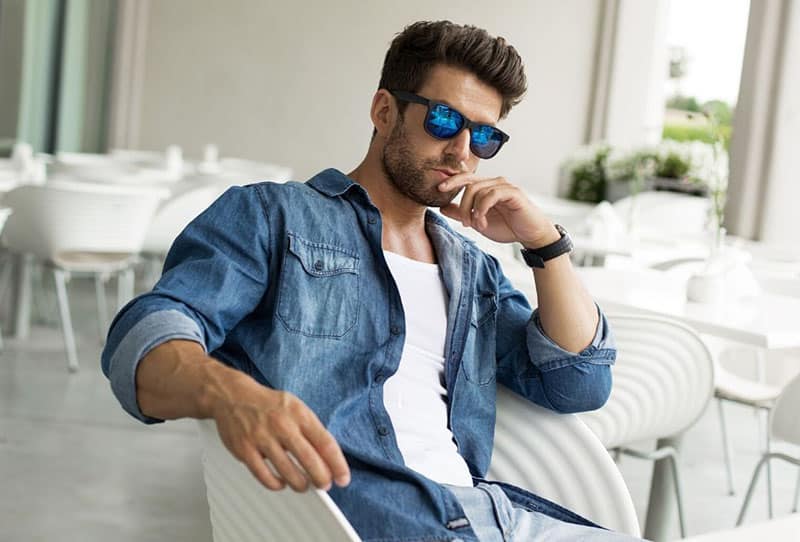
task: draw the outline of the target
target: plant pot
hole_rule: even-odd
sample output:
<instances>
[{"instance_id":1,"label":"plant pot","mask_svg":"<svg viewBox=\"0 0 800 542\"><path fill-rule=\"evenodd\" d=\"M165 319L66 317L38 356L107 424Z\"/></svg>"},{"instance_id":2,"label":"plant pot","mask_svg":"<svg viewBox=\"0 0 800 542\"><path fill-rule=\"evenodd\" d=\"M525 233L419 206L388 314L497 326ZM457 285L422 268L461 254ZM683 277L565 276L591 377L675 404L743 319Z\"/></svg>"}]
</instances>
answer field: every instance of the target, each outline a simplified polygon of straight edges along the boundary
<instances>
[{"instance_id":1,"label":"plant pot","mask_svg":"<svg viewBox=\"0 0 800 542\"><path fill-rule=\"evenodd\" d=\"M628 180L624 181L608 181L606 184L605 195L605 199L610 202L614 202L631 195L632 182ZM640 191L650 191L654 189L654 179L648 178L643 181Z\"/></svg>"}]
</instances>

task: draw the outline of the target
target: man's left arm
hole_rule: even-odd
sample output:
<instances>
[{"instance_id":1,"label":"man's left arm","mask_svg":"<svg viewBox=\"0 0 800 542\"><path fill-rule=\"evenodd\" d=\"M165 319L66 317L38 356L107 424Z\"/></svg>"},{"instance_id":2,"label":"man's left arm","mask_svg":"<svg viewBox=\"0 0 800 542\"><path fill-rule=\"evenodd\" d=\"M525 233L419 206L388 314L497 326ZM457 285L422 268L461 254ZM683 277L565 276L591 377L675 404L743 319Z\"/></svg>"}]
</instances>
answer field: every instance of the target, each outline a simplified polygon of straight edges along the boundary
<instances>
[{"instance_id":1,"label":"man's left arm","mask_svg":"<svg viewBox=\"0 0 800 542\"><path fill-rule=\"evenodd\" d=\"M598 408L607 399L611 381L609 364L613 363L615 352L607 322L578 278L567 253L547 261L544 267L533 269L532 276L537 292L539 307L527 325L526 349L531 367L519 367L517 363L508 364L510 354L522 345L502 345L503 337L498 343L498 377L508 381L512 388L546 407L561 411L572 411ZM443 191L464 187L460 204L453 203L441 208L443 214L497 242L518 242L527 248L536 250L557 241L562 236L545 214L531 202L523 191L503 178L481 179L471 174L460 174L452 177L439 187ZM507 338L520 337L513 330L524 311L504 276L500 285L501 313L498 324ZM506 310L507 319L501 314Z\"/></svg>"}]
</instances>

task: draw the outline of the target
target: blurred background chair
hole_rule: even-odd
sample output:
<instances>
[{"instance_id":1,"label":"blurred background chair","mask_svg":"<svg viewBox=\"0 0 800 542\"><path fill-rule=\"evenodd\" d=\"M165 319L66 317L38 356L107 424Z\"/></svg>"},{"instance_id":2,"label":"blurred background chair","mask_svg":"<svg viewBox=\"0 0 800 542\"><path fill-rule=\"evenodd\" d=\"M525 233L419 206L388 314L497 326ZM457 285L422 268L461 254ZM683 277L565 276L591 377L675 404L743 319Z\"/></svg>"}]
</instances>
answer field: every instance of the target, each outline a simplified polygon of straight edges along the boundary
<instances>
[{"instance_id":1,"label":"blurred background chair","mask_svg":"<svg viewBox=\"0 0 800 542\"><path fill-rule=\"evenodd\" d=\"M198 183L187 186L182 190L173 193L160 204L148 228L142 247L142 254L146 270L145 281L149 288L157 281L163 261L174 240L191 221L208 207L227 189L227 185L220 183Z\"/></svg>"},{"instance_id":2,"label":"blurred background chair","mask_svg":"<svg viewBox=\"0 0 800 542\"><path fill-rule=\"evenodd\" d=\"M0 253L0 299L3 299L7 289L10 278L10 271L11 269L10 262L8 262L5 254ZM0 207L0 236L1 236L7 219L12 212L12 208ZM3 348L2 331L0 328L0 352Z\"/></svg>"},{"instance_id":3,"label":"blurred background chair","mask_svg":"<svg viewBox=\"0 0 800 542\"><path fill-rule=\"evenodd\" d=\"M536 406L499 386L494 456L489 472L489 476L521 486L562 505L607 528L637 536L640 531L631 497L615 464L598 440L575 415L558 414ZM278 492L268 491L252 476L247 468L230 454L220 440L215 424L211 419L198 422L204 450L203 462L214 542L239 542L245 540L318 540L350 542L361 540L327 494L317 490L297 494L289 489ZM518 430L522 423L526 428L525 433Z\"/></svg>"},{"instance_id":4,"label":"blurred background chair","mask_svg":"<svg viewBox=\"0 0 800 542\"><path fill-rule=\"evenodd\" d=\"M661 439L679 436L694 424L703 413L713 393L714 369L711 354L699 335L687 326L668 319L642 315L620 315L609 314L608 318L614 333L618 352L613 374L613 387L607 403L598 410L579 415L607 449L638 458L656 461L669 460L676 497L681 536L686 537L686 530L679 469L680 458L677 450ZM643 451L631 445L656 439L657 443L654 451Z\"/></svg>"},{"instance_id":5,"label":"blurred background chair","mask_svg":"<svg viewBox=\"0 0 800 542\"><path fill-rule=\"evenodd\" d=\"M3 202L15 210L6 226L2 239L5 246L29 264L37 260L53 271L59 312L69 369L75 372L79 367L70 313L66 286L70 276L87 275L95 279L98 306L99 328L104 337L108 323L105 284L112 277L118 277L118 304L122 304L133 295L133 267L144 240L147 229L160 199L164 197L164 192L150 189L125 188L84 183L50 183L42 186L25 185L14 189L4 196ZM21 311L29 316L31 293L20 292ZM30 289L29 271L22 269L21 274L29 279L22 281L23 289Z\"/></svg>"},{"instance_id":6,"label":"blurred background chair","mask_svg":"<svg viewBox=\"0 0 800 542\"><path fill-rule=\"evenodd\" d=\"M796 446L800 446L800 423L798 423L798 414L800 410L800 376L797 376L782 390L775 403L771 413L768 431L773 439L787 442ZM743 522L755 487L759 478L762 467L768 466L771 459L780 459L800 467L800 455L790 455L773 451L767 448L756 466L737 520L737 526ZM793 512L797 512L798 502L800 495L800 475L795 490L793 502ZM772 518L772 507L770 506L768 517ZM770 486L768 489L770 502L772 490Z\"/></svg>"}]
</instances>

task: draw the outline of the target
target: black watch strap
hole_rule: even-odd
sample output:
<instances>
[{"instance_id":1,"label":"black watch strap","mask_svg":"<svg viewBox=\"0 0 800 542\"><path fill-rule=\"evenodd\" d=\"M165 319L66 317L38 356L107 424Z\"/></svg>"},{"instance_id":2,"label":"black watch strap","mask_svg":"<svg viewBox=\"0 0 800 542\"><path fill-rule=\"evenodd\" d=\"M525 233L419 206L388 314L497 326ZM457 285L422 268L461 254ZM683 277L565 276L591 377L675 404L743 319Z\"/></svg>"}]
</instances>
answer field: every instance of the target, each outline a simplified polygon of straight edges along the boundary
<instances>
[{"instance_id":1,"label":"black watch strap","mask_svg":"<svg viewBox=\"0 0 800 542\"><path fill-rule=\"evenodd\" d=\"M573 243L566 230L561 226L556 223L555 227L562 237L553 243L537 249L531 249L523 248L521 251L524 261L529 267L536 268L544 268L547 261L572 251L573 247Z\"/></svg>"}]
</instances>

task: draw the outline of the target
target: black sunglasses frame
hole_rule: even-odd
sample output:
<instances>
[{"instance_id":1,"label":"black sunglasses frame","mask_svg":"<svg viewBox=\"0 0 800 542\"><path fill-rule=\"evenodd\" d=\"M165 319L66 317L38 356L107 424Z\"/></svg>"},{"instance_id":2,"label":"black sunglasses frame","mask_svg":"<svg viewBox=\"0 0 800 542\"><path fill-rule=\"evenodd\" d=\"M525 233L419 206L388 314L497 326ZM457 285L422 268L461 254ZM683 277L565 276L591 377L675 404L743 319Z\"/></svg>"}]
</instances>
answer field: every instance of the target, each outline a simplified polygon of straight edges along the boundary
<instances>
[{"instance_id":1,"label":"black sunglasses frame","mask_svg":"<svg viewBox=\"0 0 800 542\"><path fill-rule=\"evenodd\" d=\"M411 92L398 90L389 90L387 91L400 101L425 105L427 108L426 116L423 125L426 133L439 140L447 140L452 139L466 129L470 131L470 149L473 154L482 159L489 159L495 156L510 138L510 136L498 128L489 124L475 122L471 120L465 115L448 104L428 99ZM428 122L431 116L433 108L437 106L443 106L459 114L463 119L463 124L451 137L441 137L431 132L428 128ZM500 143L491 155L487 156L480 156L473 147L471 127L482 127L487 126L493 129L496 133L500 134Z\"/></svg>"}]
</instances>

